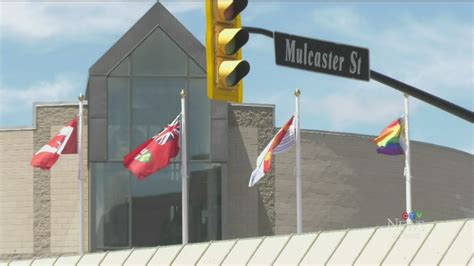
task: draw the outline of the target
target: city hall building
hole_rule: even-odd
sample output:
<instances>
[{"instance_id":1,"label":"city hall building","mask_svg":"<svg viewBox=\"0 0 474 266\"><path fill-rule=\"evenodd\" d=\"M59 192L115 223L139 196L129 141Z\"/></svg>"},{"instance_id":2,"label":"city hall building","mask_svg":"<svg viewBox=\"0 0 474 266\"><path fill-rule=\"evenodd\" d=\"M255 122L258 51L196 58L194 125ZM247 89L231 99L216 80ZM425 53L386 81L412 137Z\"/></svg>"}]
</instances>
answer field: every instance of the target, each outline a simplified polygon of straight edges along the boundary
<instances>
[{"instance_id":1,"label":"city hall building","mask_svg":"<svg viewBox=\"0 0 474 266\"><path fill-rule=\"evenodd\" d=\"M161 3L157 3L90 68L86 94L87 100L84 131L86 176L85 189L85 239L88 252L181 244L181 193L180 156L175 157L168 167L141 181L137 180L122 164L123 156L158 132L180 113L180 91L185 90L188 96L189 220L189 241L194 242L296 233L295 149L276 156L272 170L256 187L248 188L248 181L258 155L275 134L275 106L263 104L232 104L210 101L207 96L205 48ZM51 171L34 170L29 164L32 156L78 112L78 103L39 103L34 105L33 127L29 128L5 129L0 130L0 260L50 256L79 253L79 183L77 179L78 155L62 155ZM303 223L305 232L387 225L388 221L400 221L405 204L404 158L379 155L366 135L302 129L302 143ZM423 212L423 222L474 217L473 196L472 155L458 150L414 141L412 146L414 210Z\"/></svg>"}]
</instances>

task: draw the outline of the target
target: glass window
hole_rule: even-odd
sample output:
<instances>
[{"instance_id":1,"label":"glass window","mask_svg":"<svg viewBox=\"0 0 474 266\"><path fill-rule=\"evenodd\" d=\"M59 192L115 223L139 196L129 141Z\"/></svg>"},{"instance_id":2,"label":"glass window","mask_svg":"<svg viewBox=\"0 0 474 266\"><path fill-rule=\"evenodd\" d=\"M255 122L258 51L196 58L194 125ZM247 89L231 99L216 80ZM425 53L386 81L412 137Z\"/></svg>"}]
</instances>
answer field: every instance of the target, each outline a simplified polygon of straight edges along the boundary
<instances>
[{"instance_id":1,"label":"glass window","mask_svg":"<svg viewBox=\"0 0 474 266\"><path fill-rule=\"evenodd\" d=\"M110 76L129 76L129 57L127 57L110 73Z\"/></svg>"},{"instance_id":2,"label":"glass window","mask_svg":"<svg viewBox=\"0 0 474 266\"><path fill-rule=\"evenodd\" d=\"M199 163L190 163L189 193L189 242L201 242L221 239L221 166L217 164Z\"/></svg>"},{"instance_id":3,"label":"glass window","mask_svg":"<svg viewBox=\"0 0 474 266\"><path fill-rule=\"evenodd\" d=\"M181 173L180 154L167 167L141 181L137 180L122 164L123 157L133 149L159 132L181 112L181 102L180 91L184 89L188 94L187 110L188 114L189 190L189 242L199 242L221 239L221 165L208 162L210 150L210 102L207 97L207 89L206 74L168 35L159 28L152 33L130 55L117 65L107 78L108 144L108 162L91 162L92 188L95 194L91 196L92 212L91 230L93 250L102 250L175 244L181 243L182 235Z\"/></svg>"},{"instance_id":4,"label":"glass window","mask_svg":"<svg viewBox=\"0 0 474 266\"><path fill-rule=\"evenodd\" d=\"M108 78L108 122L108 156L109 160L122 160L125 155L129 153L129 103L130 99L129 92L129 78Z\"/></svg>"},{"instance_id":5,"label":"glass window","mask_svg":"<svg viewBox=\"0 0 474 266\"><path fill-rule=\"evenodd\" d=\"M196 64L193 59L189 58L189 74L190 76L205 77L206 75L206 74L203 69Z\"/></svg>"},{"instance_id":6,"label":"glass window","mask_svg":"<svg viewBox=\"0 0 474 266\"><path fill-rule=\"evenodd\" d=\"M178 244L182 242L181 176L179 163L171 163L168 167L142 180L138 180L132 177L131 184L132 201L131 205L132 233L132 246L137 247ZM190 163L189 194L188 212L189 222L189 242L200 242L221 239L221 166L217 164L199 163Z\"/></svg>"},{"instance_id":7,"label":"glass window","mask_svg":"<svg viewBox=\"0 0 474 266\"><path fill-rule=\"evenodd\" d=\"M129 173L121 163L93 163L94 179L93 179L95 191L94 200L95 223L93 227L96 239L95 244L96 248L103 249L111 249L129 246L129 205L128 200L129 196Z\"/></svg>"},{"instance_id":8,"label":"glass window","mask_svg":"<svg viewBox=\"0 0 474 266\"><path fill-rule=\"evenodd\" d=\"M183 51L168 35L158 28L132 53L132 74L142 76L186 76L187 56Z\"/></svg>"},{"instance_id":9,"label":"glass window","mask_svg":"<svg viewBox=\"0 0 474 266\"><path fill-rule=\"evenodd\" d=\"M132 203L132 246L138 247L145 246L151 246L177 244L182 242L181 233L182 228L181 219L181 183L180 164L172 163L167 167L161 170L156 173L141 180L132 177L131 185Z\"/></svg>"},{"instance_id":10,"label":"glass window","mask_svg":"<svg viewBox=\"0 0 474 266\"><path fill-rule=\"evenodd\" d=\"M186 79L182 78L134 78L132 85L132 149L158 133L167 125L179 114L181 109L180 102L180 90L186 87Z\"/></svg>"},{"instance_id":11,"label":"glass window","mask_svg":"<svg viewBox=\"0 0 474 266\"><path fill-rule=\"evenodd\" d=\"M191 160L205 160L209 158L210 148L210 103L207 94L207 86L206 79L189 79L188 116L188 118L189 154Z\"/></svg>"}]
</instances>

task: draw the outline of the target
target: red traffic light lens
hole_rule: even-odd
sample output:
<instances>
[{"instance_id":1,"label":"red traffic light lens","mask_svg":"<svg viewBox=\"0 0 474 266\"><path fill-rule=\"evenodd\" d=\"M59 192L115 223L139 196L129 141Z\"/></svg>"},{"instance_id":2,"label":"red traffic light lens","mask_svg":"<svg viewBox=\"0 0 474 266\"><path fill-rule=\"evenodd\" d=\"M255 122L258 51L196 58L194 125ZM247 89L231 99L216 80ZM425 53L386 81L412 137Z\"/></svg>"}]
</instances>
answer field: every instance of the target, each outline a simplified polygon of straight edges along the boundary
<instances>
[{"instance_id":1,"label":"red traffic light lens","mask_svg":"<svg viewBox=\"0 0 474 266\"><path fill-rule=\"evenodd\" d=\"M235 2L234 0L224 12L224 18L228 21L233 20L239 13L245 9L248 3L248 1L246 0L236 0Z\"/></svg>"}]
</instances>

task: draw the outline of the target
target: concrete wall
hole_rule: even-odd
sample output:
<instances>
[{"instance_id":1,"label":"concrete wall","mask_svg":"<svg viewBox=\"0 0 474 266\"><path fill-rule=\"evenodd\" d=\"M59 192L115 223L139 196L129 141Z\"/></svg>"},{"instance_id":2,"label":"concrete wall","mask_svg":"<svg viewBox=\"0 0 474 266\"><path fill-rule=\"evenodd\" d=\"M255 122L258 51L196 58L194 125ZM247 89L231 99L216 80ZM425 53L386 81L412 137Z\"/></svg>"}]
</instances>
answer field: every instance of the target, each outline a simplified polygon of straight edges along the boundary
<instances>
[{"instance_id":1,"label":"concrete wall","mask_svg":"<svg viewBox=\"0 0 474 266\"><path fill-rule=\"evenodd\" d=\"M301 136L303 200L303 223L304 231L314 231L387 225L390 218L392 222L401 221L401 215L405 208L405 179L403 175L404 163L404 156L385 156L376 153L374 144L369 141L367 136L351 134L310 131L304 131ZM423 222L474 217L473 202L474 181L472 169L473 155L448 148L412 141L412 188L413 210L423 212ZM275 234L295 233L296 227L294 165L295 153L294 148L283 154L276 155L275 202L276 217Z\"/></svg>"},{"instance_id":2,"label":"concrete wall","mask_svg":"<svg viewBox=\"0 0 474 266\"><path fill-rule=\"evenodd\" d=\"M247 175L255 166L256 157L258 147L257 136L257 129L250 127L240 127L237 126L229 128L229 152L226 180L224 187L223 195L225 199L223 203L223 211L224 217L223 224L223 239L232 239L241 236L245 237L258 235L258 221L257 217L258 211L258 193L257 188L248 188L248 180Z\"/></svg>"},{"instance_id":3,"label":"concrete wall","mask_svg":"<svg viewBox=\"0 0 474 266\"><path fill-rule=\"evenodd\" d=\"M68 254L77 253L79 249L79 240L78 236L79 224L79 183L77 179L78 155L62 155L50 171L45 171L32 168L29 163L34 153L49 141L64 126L78 113L78 104L47 104L36 106L35 128L26 130L0 130L0 246L0 259L40 257L62 254ZM85 238L86 250L88 245L88 182L84 184L85 202ZM87 125L83 128L85 153L84 155L85 177L88 181L87 168ZM87 124L87 110L84 116L84 124Z\"/></svg>"},{"instance_id":4,"label":"concrete wall","mask_svg":"<svg viewBox=\"0 0 474 266\"><path fill-rule=\"evenodd\" d=\"M33 150L33 130L13 130L11 131L0 131L0 260L7 257L18 258L25 256L30 256L33 252L33 171L29 164Z\"/></svg>"},{"instance_id":5,"label":"concrete wall","mask_svg":"<svg viewBox=\"0 0 474 266\"><path fill-rule=\"evenodd\" d=\"M273 136L274 114L274 107L270 105L229 105L228 120L228 131L229 133L227 175L223 184L223 193L224 197L223 208L223 239L261 235L273 235L275 223L274 192L274 175L273 171L261 182L253 188L249 188L248 185L250 174L255 167L257 157Z\"/></svg>"}]
</instances>

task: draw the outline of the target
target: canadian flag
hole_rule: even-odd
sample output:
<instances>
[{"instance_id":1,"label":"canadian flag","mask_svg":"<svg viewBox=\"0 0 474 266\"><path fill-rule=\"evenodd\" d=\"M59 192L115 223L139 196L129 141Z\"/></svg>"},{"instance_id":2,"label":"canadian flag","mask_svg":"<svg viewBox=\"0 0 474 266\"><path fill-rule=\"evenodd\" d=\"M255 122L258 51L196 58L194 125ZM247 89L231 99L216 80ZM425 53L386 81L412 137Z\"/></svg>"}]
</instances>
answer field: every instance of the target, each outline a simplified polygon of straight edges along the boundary
<instances>
[{"instance_id":1,"label":"canadian flag","mask_svg":"<svg viewBox=\"0 0 474 266\"><path fill-rule=\"evenodd\" d=\"M78 152L77 143L77 117L75 117L66 126L61 129L59 133L55 136L45 145L38 151L34 155L30 163L34 167L49 170L55 163L58 159L61 154L74 154Z\"/></svg>"}]
</instances>

